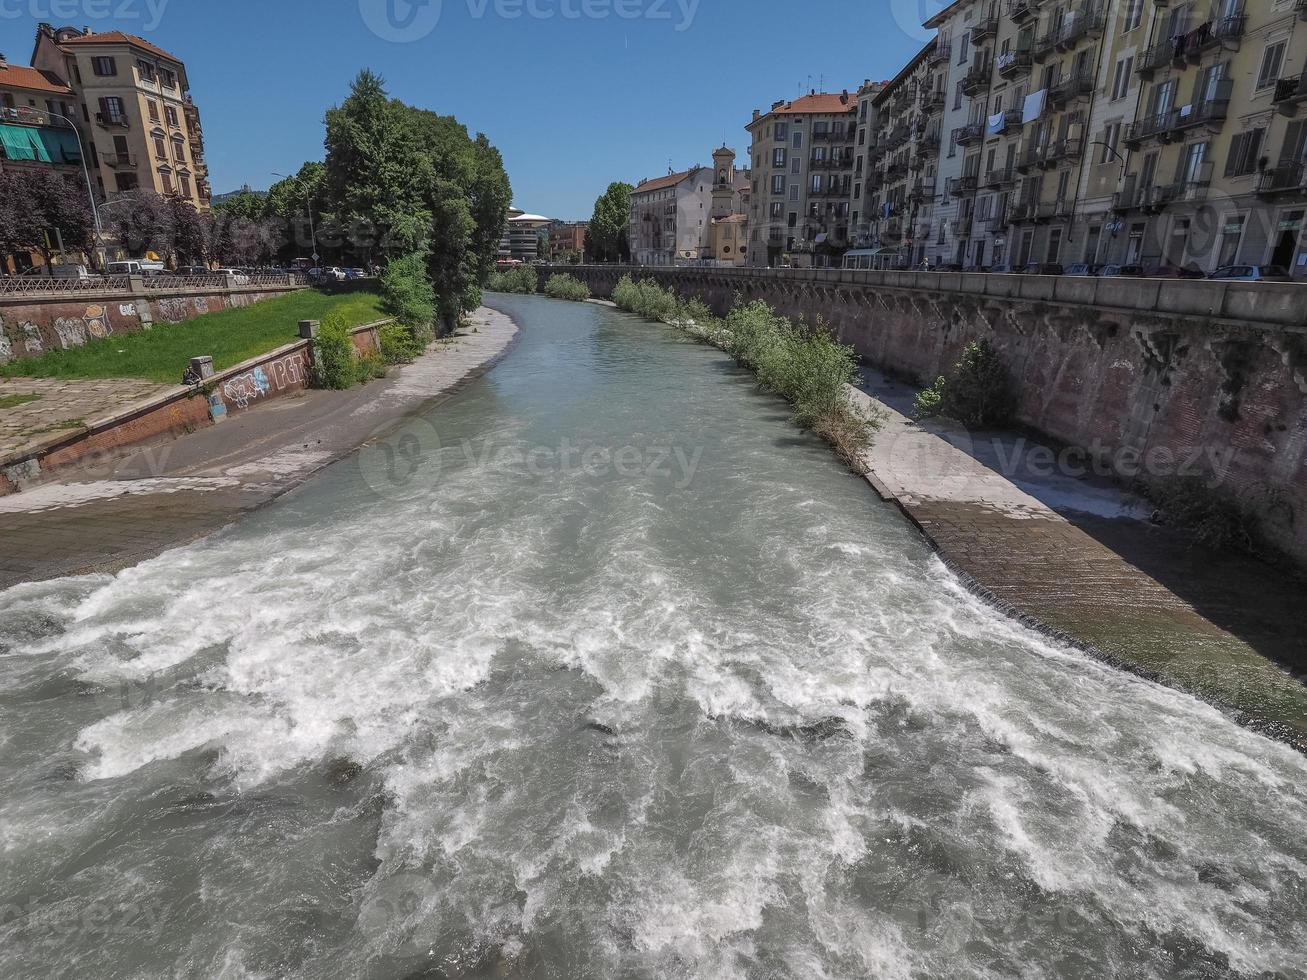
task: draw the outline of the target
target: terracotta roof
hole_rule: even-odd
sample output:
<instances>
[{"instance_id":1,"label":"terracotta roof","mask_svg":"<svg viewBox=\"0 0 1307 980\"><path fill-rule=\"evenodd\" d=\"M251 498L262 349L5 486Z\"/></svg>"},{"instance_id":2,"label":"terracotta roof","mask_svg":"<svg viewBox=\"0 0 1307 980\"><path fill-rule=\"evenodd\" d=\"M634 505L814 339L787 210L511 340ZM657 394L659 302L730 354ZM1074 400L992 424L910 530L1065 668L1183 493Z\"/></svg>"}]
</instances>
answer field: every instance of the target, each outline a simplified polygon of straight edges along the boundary
<instances>
[{"instance_id":1,"label":"terracotta roof","mask_svg":"<svg viewBox=\"0 0 1307 980\"><path fill-rule=\"evenodd\" d=\"M73 94L72 89L53 73L18 65L8 64L0 70L0 85L28 90L67 95Z\"/></svg>"},{"instance_id":2,"label":"terracotta roof","mask_svg":"<svg viewBox=\"0 0 1307 980\"><path fill-rule=\"evenodd\" d=\"M856 100L848 93L814 93L780 105L772 109L769 114L835 114L857 111Z\"/></svg>"},{"instance_id":3,"label":"terracotta roof","mask_svg":"<svg viewBox=\"0 0 1307 980\"><path fill-rule=\"evenodd\" d=\"M128 44L144 50L177 63L182 64L181 59L158 47L143 38L120 31L108 31L106 32L69 37L62 42L64 46L78 46L92 44Z\"/></svg>"},{"instance_id":4,"label":"terracotta roof","mask_svg":"<svg viewBox=\"0 0 1307 980\"><path fill-rule=\"evenodd\" d=\"M632 192L633 195L674 187L702 168L693 168L695 169L670 174L664 177L649 180L635 187Z\"/></svg>"}]
</instances>

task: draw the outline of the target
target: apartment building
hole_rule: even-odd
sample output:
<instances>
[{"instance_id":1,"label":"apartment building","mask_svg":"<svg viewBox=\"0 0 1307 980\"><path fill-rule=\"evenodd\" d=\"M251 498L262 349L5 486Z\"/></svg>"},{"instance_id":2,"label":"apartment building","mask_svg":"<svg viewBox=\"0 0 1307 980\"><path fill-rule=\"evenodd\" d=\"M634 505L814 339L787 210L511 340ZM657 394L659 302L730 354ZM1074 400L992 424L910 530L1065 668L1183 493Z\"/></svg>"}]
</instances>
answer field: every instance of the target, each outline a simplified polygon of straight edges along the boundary
<instances>
[{"instance_id":1,"label":"apartment building","mask_svg":"<svg viewBox=\"0 0 1307 980\"><path fill-rule=\"evenodd\" d=\"M185 199L202 211L210 208L211 191L199 111L191 98L185 65L180 59L141 38L118 31L99 33L72 27L55 28L43 23L38 28L31 64L42 73L63 80L76 94L78 105L76 113L90 157L97 189L104 196L140 188Z\"/></svg>"},{"instance_id":2,"label":"apartment building","mask_svg":"<svg viewBox=\"0 0 1307 980\"><path fill-rule=\"evenodd\" d=\"M583 253L585 244L585 237L588 227L588 222L565 222L559 221L551 224L549 231L550 252L555 258L570 252Z\"/></svg>"},{"instance_id":3,"label":"apartment building","mask_svg":"<svg viewBox=\"0 0 1307 980\"><path fill-rule=\"evenodd\" d=\"M735 241L730 254L720 256L720 240L717 223L734 215L744 215L751 175L734 167L735 152L723 146L714 153L714 167L697 166L658 178L641 180L632 191L629 233L632 261L639 265L736 264L739 244Z\"/></svg>"},{"instance_id":4,"label":"apartment building","mask_svg":"<svg viewBox=\"0 0 1307 980\"><path fill-rule=\"evenodd\" d=\"M918 264L926 257L926 248L935 236L943 121L947 104L945 75L939 55L938 39L930 41L892 81L878 85L865 85L859 92L859 105L869 104L866 177L854 202L859 216L858 252L870 250L876 267L900 267Z\"/></svg>"},{"instance_id":5,"label":"apartment building","mask_svg":"<svg viewBox=\"0 0 1307 980\"><path fill-rule=\"evenodd\" d=\"M846 90L839 94L813 92L792 101L776 101L766 113L756 109L748 126L753 179L749 218L747 263L752 266L796 265L806 267L836 264L849 244L858 118L858 99Z\"/></svg>"},{"instance_id":6,"label":"apartment building","mask_svg":"<svg viewBox=\"0 0 1307 980\"><path fill-rule=\"evenodd\" d=\"M0 54L0 169L19 168L53 167L76 177L79 183L84 182L81 165L83 154L80 132L76 129L77 99L72 89L59 76L28 67L10 64Z\"/></svg>"},{"instance_id":7,"label":"apartment building","mask_svg":"<svg viewBox=\"0 0 1307 980\"><path fill-rule=\"evenodd\" d=\"M1307 55L1307 3L1302 0L1219 0L1215 4L1191 2L1148 10L1149 39L1131 67L1141 81L1132 117L1119 134L1123 176L1112 204L1111 240L1103 243L1110 261L1160 263L1209 271L1227 263L1280 265L1298 278L1307 278L1307 251L1302 240L1307 198L1303 159L1307 158L1307 122L1298 117L1307 96L1304 65Z\"/></svg>"}]
</instances>

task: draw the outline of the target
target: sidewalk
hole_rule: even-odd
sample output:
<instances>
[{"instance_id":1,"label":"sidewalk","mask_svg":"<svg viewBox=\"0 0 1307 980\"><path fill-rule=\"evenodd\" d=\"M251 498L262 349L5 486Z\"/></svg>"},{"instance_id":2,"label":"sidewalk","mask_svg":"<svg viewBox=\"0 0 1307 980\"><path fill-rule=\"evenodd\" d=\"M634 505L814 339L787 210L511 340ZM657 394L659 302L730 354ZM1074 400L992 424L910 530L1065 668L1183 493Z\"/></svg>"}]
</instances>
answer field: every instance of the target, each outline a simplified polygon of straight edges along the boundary
<instances>
[{"instance_id":1,"label":"sidewalk","mask_svg":"<svg viewBox=\"0 0 1307 980\"><path fill-rule=\"evenodd\" d=\"M1037 475L1030 459L1043 448L1005 433L973 433L945 424L920 425L907 418L913 390L869 371L857 399L886 413L886 421L867 457L870 482L885 499L894 501L923 532L946 562L983 595L1015 615L1113 663L1197 695L1234 713L1241 721L1307 749L1307 688L1288 671L1307 672L1307 647L1295 625L1302 600L1302 584L1257 561L1198 549L1180 533L1150 523L1151 507L1107 483L1061 475Z\"/></svg>"},{"instance_id":2,"label":"sidewalk","mask_svg":"<svg viewBox=\"0 0 1307 980\"><path fill-rule=\"evenodd\" d=\"M0 590L22 582L124 568L218 529L294 488L320 469L352 453L377 432L489 367L510 346L518 328L504 315L482 307L453 340L435 345L415 363L391 370L386 378L341 392L310 390L235 416L224 423L172 441L151 444L126 452L103 468L69 468L55 480L0 499Z\"/></svg>"}]
</instances>

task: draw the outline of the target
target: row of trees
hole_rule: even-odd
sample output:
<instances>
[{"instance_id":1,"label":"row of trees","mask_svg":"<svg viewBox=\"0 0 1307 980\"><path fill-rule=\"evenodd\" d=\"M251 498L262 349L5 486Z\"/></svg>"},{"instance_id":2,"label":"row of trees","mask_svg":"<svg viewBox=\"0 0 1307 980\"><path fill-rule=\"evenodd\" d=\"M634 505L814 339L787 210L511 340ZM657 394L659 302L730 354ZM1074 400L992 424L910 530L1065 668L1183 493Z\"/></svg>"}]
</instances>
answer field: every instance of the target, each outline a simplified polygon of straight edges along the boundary
<instances>
[{"instance_id":1,"label":"row of trees","mask_svg":"<svg viewBox=\"0 0 1307 980\"><path fill-rule=\"evenodd\" d=\"M585 245L585 257L588 262L626 262L630 261L629 220L631 195L634 188L629 183L613 182L596 201L593 214L587 230Z\"/></svg>"},{"instance_id":2,"label":"row of trees","mask_svg":"<svg viewBox=\"0 0 1307 980\"><path fill-rule=\"evenodd\" d=\"M326 113L325 161L305 163L296 175L273 186L267 195L240 194L203 215L186 201L139 190L116 196L101 211L103 229L135 256L150 250L179 264L259 265L307 256L315 242L324 260L344 265L384 264L394 258L418 256L435 291L439 318L447 327L479 304L481 286L493 271L511 199L511 188L500 153L481 133L474 138L456 118L413 107L388 96L382 78L366 69L356 77L347 100ZM0 176L0 251L40 251L48 260L62 238L63 250L93 250L94 224L84 189L76 181L48 170L5 170ZM316 235L310 236L310 208Z\"/></svg>"}]
</instances>

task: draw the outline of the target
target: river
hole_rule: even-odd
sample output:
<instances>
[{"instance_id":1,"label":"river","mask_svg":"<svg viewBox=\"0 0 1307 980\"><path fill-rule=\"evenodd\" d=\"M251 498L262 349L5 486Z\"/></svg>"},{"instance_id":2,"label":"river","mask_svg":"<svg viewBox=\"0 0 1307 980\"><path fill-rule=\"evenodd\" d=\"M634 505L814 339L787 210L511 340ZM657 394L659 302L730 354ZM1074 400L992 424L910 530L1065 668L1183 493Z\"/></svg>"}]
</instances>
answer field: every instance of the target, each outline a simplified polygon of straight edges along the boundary
<instances>
[{"instance_id":1,"label":"river","mask_svg":"<svg viewBox=\"0 0 1307 980\"><path fill-rule=\"evenodd\" d=\"M229 530L121 573L20 586L0 595L0 977L427 977L1302 977L1307 959L1307 760L1189 697L1113 670L1030 632L970 596L904 521L719 353L609 309L529 297L491 297L524 327L519 345L488 373L418 419Z\"/></svg>"}]
</instances>

